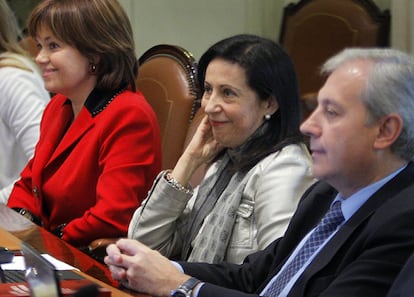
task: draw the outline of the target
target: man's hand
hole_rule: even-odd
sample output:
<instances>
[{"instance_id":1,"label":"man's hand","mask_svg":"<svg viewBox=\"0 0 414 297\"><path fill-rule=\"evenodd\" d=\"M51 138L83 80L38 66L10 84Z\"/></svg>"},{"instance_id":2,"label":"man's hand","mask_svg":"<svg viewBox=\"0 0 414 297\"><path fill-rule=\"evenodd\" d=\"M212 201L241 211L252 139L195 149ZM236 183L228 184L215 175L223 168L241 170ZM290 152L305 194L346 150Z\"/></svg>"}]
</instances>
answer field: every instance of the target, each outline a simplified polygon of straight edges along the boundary
<instances>
[{"instance_id":1,"label":"man's hand","mask_svg":"<svg viewBox=\"0 0 414 297\"><path fill-rule=\"evenodd\" d=\"M113 278L128 287L139 292L146 293L155 296L162 296L169 297L172 291L191 277L182 273L172 264L170 260L163 256L158 252L151 249L136 240L128 239L119 239L116 244L112 244L107 247L107 255L104 260L109 268Z\"/></svg>"}]
</instances>

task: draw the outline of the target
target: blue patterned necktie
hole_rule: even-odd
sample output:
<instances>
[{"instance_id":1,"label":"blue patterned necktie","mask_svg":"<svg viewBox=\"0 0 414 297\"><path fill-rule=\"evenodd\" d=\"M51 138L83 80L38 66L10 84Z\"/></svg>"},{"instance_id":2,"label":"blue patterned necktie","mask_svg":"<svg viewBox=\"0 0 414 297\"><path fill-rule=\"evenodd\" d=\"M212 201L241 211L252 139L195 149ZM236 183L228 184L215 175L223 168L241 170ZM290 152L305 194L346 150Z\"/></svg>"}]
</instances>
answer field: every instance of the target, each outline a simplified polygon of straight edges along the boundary
<instances>
[{"instance_id":1,"label":"blue patterned necktie","mask_svg":"<svg viewBox=\"0 0 414 297\"><path fill-rule=\"evenodd\" d=\"M292 260L280 273L276 279L275 278L269 288L264 292L263 296L267 296L276 297L290 280L306 262L309 258L319 247L336 229L339 224L343 222L344 218L341 209L341 201L336 201L322 219L321 221Z\"/></svg>"}]
</instances>

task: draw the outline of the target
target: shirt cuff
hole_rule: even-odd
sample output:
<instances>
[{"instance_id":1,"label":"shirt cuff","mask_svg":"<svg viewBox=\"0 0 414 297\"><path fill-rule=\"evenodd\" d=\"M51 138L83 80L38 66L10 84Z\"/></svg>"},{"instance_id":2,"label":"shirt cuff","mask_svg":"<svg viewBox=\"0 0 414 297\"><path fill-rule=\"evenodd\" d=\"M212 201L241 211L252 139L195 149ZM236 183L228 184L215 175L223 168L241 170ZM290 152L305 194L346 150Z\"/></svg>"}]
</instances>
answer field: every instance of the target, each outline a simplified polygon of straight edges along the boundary
<instances>
[{"instance_id":1,"label":"shirt cuff","mask_svg":"<svg viewBox=\"0 0 414 297\"><path fill-rule=\"evenodd\" d=\"M204 284L204 282L201 282L201 283L197 285L192 293L192 297L198 297L199 291ZM184 269L182 267L179 263L175 261L171 261L171 262L180 272L184 273Z\"/></svg>"},{"instance_id":2,"label":"shirt cuff","mask_svg":"<svg viewBox=\"0 0 414 297\"><path fill-rule=\"evenodd\" d=\"M182 267L178 262L174 261L169 261L182 273L184 273L184 269Z\"/></svg>"}]
</instances>

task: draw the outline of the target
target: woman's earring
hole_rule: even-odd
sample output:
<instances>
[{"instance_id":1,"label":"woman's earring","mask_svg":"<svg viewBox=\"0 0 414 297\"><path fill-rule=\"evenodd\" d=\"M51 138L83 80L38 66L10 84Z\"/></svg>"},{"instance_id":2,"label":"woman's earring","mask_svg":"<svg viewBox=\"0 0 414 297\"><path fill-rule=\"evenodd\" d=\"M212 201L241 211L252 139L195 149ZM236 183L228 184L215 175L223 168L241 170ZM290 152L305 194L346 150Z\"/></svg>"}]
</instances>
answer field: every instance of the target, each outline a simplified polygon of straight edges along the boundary
<instances>
[{"instance_id":1,"label":"woman's earring","mask_svg":"<svg viewBox=\"0 0 414 297\"><path fill-rule=\"evenodd\" d=\"M270 120L271 116L271 114L267 114L264 116L265 120Z\"/></svg>"},{"instance_id":2,"label":"woman's earring","mask_svg":"<svg viewBox=\"0 0 414 297\"><path fill-rule=\"evenodd\" d=\"M90 62L89 66L90 64L90 72L93 73L96 71L96 65L92 62Z\"/></svg>"}]
</instances>

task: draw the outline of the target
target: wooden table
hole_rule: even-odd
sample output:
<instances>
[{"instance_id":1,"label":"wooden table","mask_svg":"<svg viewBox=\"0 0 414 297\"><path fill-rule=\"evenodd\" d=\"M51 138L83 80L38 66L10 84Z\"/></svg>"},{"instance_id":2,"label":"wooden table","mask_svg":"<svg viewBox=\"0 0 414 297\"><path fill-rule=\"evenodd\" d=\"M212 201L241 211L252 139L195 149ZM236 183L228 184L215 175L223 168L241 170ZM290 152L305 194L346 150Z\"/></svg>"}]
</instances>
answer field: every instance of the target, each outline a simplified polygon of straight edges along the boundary
<instances>
[{"instance_id":1,"label":"wooden table","mask_svg":"<svg viewBox=\"0 0 414 297\"><path fill-rule=\"evenodd\" d=\"M26 241L40 252L49 254L57 259L77 268L81 271L81 275L92 280L100 285L111 289L113 297L129 296L146 297L150 296L141 294L125 289L117 289L119 284L111 278L109 270L107 266L95 260L86 254L55 236L49 232L33 223L9 208L5 204L0 204L0 246L5 246L12 250L20 251L20 241Z\"/></svg>"}]
</instances>

